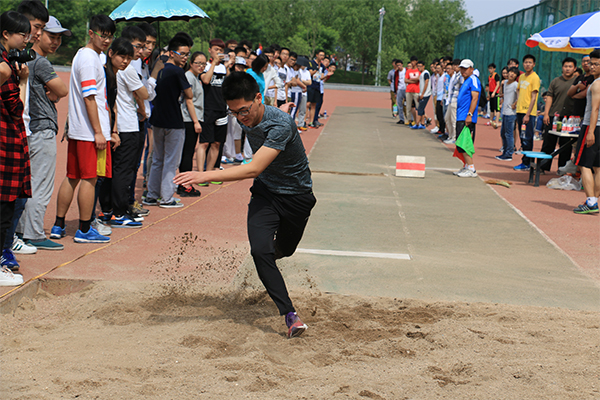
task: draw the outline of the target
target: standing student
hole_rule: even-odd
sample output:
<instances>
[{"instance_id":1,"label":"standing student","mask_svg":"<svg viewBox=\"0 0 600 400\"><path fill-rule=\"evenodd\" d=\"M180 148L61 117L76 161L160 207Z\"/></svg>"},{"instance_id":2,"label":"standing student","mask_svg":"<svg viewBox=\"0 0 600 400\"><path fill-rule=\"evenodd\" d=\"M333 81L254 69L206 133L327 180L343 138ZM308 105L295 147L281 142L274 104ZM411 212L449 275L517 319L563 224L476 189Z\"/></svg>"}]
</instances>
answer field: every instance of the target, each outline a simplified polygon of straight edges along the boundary
<instances>
[{"instance_id":1,"label":"standing student","mask_svg":"<svg viewBox=\"0 0 600 400\"><path fill-rule=\"evenodd\" d=\"M312 209L316 202L312 189L311 173L302 141L291 116L279 109L264 105L256 81L246 73L234 72L223 82L223 95L229 107L230 113L236 116L246 133L254 154L253 162L224 170L200 172L186 172L175 177L176 184L189 184L213 180L232 181L253 178L252 195L248 208L248 233L251 251L259 276L267 291L279 310L280 315L284 316L289 339L300 335L308 328L298 316L289 295L283 278L276 264L277 259L293 255L300 241Z\"/></svg>"},{"instance_id":2,"label":"standing student","mask_svg":"<svg viewBox=\"0 0 600 400\"><path fill-rule=\"evenodd\" d=\"M193 109L192 114L188 108L188 102L181 103L181 110L185 127L185 138L179 172L191 171L193 168L193 160L198 142L198 138L202 128L200 127L200 132L198 132L197 121L201 126L204 116L204 95L202 82L200 81L199 76L204 69L207 63L207 59L204 53L200 52L194 52L189 61L190 68L185 74L188 81L191 86ZM202 194L191 185L187 187L179 185L176 192L183 197L197 197ZM198 168L203 168L199 164Z\"/></svg>"},{"instance_id":3,"label":"standing student","mask_svg":"<svg viewBox=\"0 0 600 400\"><path fill-rule=\"evenodd\" d=\"M431 95L430 75L429 71L425 70L423 61L417 61L417 67L419 74L419 89L418 102L417 117L415 125L411 128L416 129L425 129L426 125L425 116L425 108L428 102Z\"/></svg>"},{"instance_id":4,"label":"standing student","mask_svg":"<svg viewBox=\"0 0 600 400\"><path fill-rule=\"evenodd\" d=\"M111 216L110 221L111 227L122 228L140 228L142 224L138 215L129 207L130 187L134 179L141 147L144 141L140 139L141 135L138 117L138 99L143 107L143 101L148 98L148 92L134 66L130 63L123 71L119 70L116 75L117 90L116 105L116 127L120 140L120 145L112 151L112 182L110 196L111 204L103 206L104 215ZM140 59L145 46L146 36L142 30L135 26L128 26L123 31L121 37L129 41L134 49L133 60ZM112 209L106 210L104 207L112 205ZM142 109L141 113L145 114L145 110Z\"/></svg>"},{"instance_id":5,"label":"standing student","mask_svg":"<svg viewBox=\"0 0 600 400\"><path fill-rule=\"evenodd\" d=\"M387 79L388 83L390 86L390 92L391 106L392 116L394 119L397 115L396 109L395 111L393 107L397 106L397 93L396 88L395 75L397 72L397 60L393 58L392 63L392 69L388 72Z\"/></svg>"},{"instance_id":6,"label":"standing student","mask_svg":"<svg viewBox=\"0 0 600 400\"><path fill-rule=\"evenodd\" d=\"M157 205L163 208L175 208L184 206L172 197L178 187L172 181L180 164L185 138L185 127L179 101L182 91L186 102L192 103L193 93L182 67L184 66L190 54L188 41L179 37L175 37L169 41L168 47L169 57L157 80L156 95L150 121L153 127L154 143L154 150L152 158L152 164L148 181L148 192L143 204L153 206ZM201 129L199 121L194 127L199 134ZM189 109L194 110L193 103Z\"/></svg>"},{"instance_id":7,"label":"standing student","mask_svg":"<svg viewBox=\"0 0 600 400\"><path fill-rule=\"evenodd\" d=\"M65 217L73 198L75 191L78 185L79 227L73 240L78 243L109 243L110 238L99 234L91 225L93 208L95 200L95 185L98 177L111 177L111 152L107 150L107 142L111 140L110 120L106 95L106 78L100 54L108 49L113 39L116 28L115 24L108 16L100 14L91 17L88 33L89 38L87 45L79 50L73 60L69 89L69 115L67 174L58 192L56 220L49 237L59 239L66 236Z\"/></svg>"},{"instance_id":8,"label":"standing student","mask_svg":"<svg viewBox=\"0 0 600 400\"><path fill-rule=\"evenodd\" d=\"M456 132L459 137L466 126L471 136L472 141L475 142L475 132L477 120L477 106L479 98L481 94L481 85L478 79L474 74L474 65L472 61L468 59L463 59L459 66L464 82L461 86L457 99L457 113ZM463 155L465 162L463 168L453 174L463 178L477 177L476 171L472 157L464 149L457 145L456 150Z\"/></svg>"},{"instance_id":9,"label":"standing student","mask_svg":"<svg viewBox=\"0 0 600 400\"><path fill-rule=\"evenodd\" d=\"M398 120L397 124L404 125L405 123L405 109L404 102L406 94L405 71L402 60L396 60L396 70L394 76L396 91L396 101L398 112Z\"/></svg>"},{"instance_id":10,"label":"standing student","mask_svg":"<svg viewBox=\"0 0 600 400\"><path fill-rule=\"evenodd\" d=\"M521 142L521 147L523 151L531 151L533 148L533 142L534 128L537 111L537 98L541 82L537 73L533 71L536 59L533 55L529 54L523 57L523 66L526 72L519 76L518 81L517 120L517 125ZM525 171L529 170L530 166L530 159L523 155L521 163L513 168L514 170Z\"/></svg>"},{"instance_id":11,"label":"standing student","mask_svg":"<svg viewBox=\"0 0 600 400\"><path fill-rule=\"evenodd\" d=\"M203 86L205 102L204 103L204 121L202 125L200 136L200 151L203 155L208 151L206 159L206 170L210 170L214 169L219 156L220 148L226 139L228 118L227 115L227 106L222 97L221 90L222 83L224 79L230 72L229 68L232 66L235 60L230 58L227 62L224 62L224 42L220 39L212 39L209 43L209 51L210 59L204 70L200 76ZM200 169L204 169L205 158L203 156L197 160ZM202 186L206 186L210 182L202 182ZM221 182L213 181L212 184L221 184Z\"/></svg>"},{"instance_id":12,"label":"standing student","mask_svg":"<svg viewBox=\"0 0 600 400\"><path fill-rule=\"evenodd\" d=\"M492 63L488 65L488 83L490 116L491 117L490 124L495 130L498 127L497 120L496 120L498 112L500 111L498 94L500 86L500 78L496 70L496 65Z\"/></svg>"},{"instance_id":13,"label":"standing student","mask_svg":"<svg viewBox=\"0 0 600 400\"><path fill-rule=\"evenodd\" d=\"M323 125L318 122L318 114L315 112L317 103L320 101L321 94L320 89L320 83L322 76L321 64L325 56L325 52L322 50L317 50L314 59L309 61L308 70L311 76L311 83L307 89L307 125L312 128L317 128Z\"/></svg>"},{"instance_id":14,"label":"standing student","mask_svg":"<svg viewBox=\"0 0 600 400\"><path fill-rule=\"evenodd\" d=\"M418 107L419 99L419 77L420 73L417 67L417 59L415 56L411 56L410 61L406 68L405 78L406 88L406 108L412 117L413 125L416 125L417 118L416 111L416 107Z\"/></svg>"},{"instance_id":15,"label":"standing student","mask_svg":"<svg viewBox=\"0 0 600 400\"><path fill-rule=\"evenodd\" d=\"M502 150L502 154L495 157L497 159L501 161L512 161L512 157L514 150L514 127L516 119L517 87L518 87L517 78L519 72L517 68L513 67L508 71L506 80L502 82L503 103L501 111L502 121L501 128Z\"/></svg>"},{"instance_id":16,"label":"standing student","mask_svg":"<svg viewBox=\"0 0 600 400\"><path fill-rule=\"evenodd\" d=\"M581 168L581 178L587 200L572 211L579 214L599 213L598 200L600 196L600 51L595 49L590 55L589 65L590 73L594 80L587 88L586 105L582 126L578 139L575 154L575 164Z\"/></svg>"},{"instance_id":17,"label":"standing student","mask_svg":"<svg viewBox=\"0 0 600 400\"><path fill-rule=\"evenodd\" d=\"M30 119L29 126L30 134L28 138L31 166L32 181L32 198L26 203L24 212L20 219L17 231L23 234L24 241L38 249L49 250L62 250L65 246L46 238L43 225L45 213L54 189L54 181L56 169L56 156L57 152L56 135L58 131L56 103L62 98L68 95L68 87L56 73L47 56L56 52L62 42L62 36L71 36L71 31L62 27L59 21L51 15L38 41L34 43L32 48L38 56L28 64L30 70L29 81L29 111Z\"/></svg>"},{"instance_id":18,"label":"standing student","mask_svg":"<svg viewBox=\"0 0 600 400\"><path fill-rule=\"evenodd\" d=\"M22 50L30 36L31 27L26 17L14 11L7 11L0 16L0 117L0 179L0 244L4 244L7 239L7 232L13 223L15 204L18 198L26 198L31 197L31 182L29 152L23 120L23 103L29 71L26 65L11 64L8 59L8 52L13 49ZM10 248L3 250L1 258L0 279L0 286L15 286L23 283L23 276L13 274L10 269L18 269L18 264L14 265L9 262L16 261Z\"/></svg>"}]
</instances>

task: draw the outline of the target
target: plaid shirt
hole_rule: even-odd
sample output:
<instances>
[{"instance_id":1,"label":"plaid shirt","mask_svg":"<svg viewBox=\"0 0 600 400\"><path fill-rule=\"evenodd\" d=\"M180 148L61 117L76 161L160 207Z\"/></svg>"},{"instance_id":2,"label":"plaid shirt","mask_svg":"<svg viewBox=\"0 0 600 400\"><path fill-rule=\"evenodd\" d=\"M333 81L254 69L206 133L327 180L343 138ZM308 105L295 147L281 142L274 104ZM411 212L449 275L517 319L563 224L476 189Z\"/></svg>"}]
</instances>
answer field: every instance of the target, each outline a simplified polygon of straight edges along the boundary
<instances>
[{"instance_id":1,"label":"plaid shirt","mask_svg":"<svg viewBox=\"0 0 600 400\"><path fill-rule=\"evenodd\" d=\"M20 197L31 197L31 182L29 152L24 123L22 119L24 106L20 98L19 78L13 68L12 75L0 88L0 201L11 202ZM1 46L2 56L1 62L8 62L6 50Z\"/></svg>"}]
</instances>

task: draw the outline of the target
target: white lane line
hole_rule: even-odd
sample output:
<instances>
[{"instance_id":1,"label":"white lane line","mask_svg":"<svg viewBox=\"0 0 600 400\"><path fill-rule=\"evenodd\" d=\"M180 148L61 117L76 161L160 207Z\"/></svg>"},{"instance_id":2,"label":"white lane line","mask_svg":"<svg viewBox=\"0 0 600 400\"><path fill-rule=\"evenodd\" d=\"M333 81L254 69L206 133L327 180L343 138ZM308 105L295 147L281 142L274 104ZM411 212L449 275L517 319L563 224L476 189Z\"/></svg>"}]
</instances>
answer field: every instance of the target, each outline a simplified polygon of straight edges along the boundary
<instances>
[{"instance_id":1,"label":"white lane line","mask_svg":"<svg viewBox=\"0 0 600 400\"><path fill-rule=\"evenodd\" d=\"M410 254L396 253L390 253L368 252L346 251L330 250L308 249L301 248L297 248L296 251L297 253L301 253L321 255L344 256L355 257L378 258L392 259L407 260L411 260Z\"/></svg>"}]
</instances>

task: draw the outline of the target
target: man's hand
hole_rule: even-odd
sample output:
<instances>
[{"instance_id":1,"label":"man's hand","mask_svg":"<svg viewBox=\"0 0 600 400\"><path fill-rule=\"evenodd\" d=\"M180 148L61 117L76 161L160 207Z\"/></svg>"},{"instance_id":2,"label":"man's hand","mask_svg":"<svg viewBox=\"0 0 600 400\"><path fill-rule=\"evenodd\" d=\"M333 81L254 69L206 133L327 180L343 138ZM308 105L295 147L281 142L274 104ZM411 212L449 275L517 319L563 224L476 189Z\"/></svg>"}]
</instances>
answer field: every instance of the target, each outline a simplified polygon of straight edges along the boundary
<instances>
[{"instance_id":1,"label":"man's hand","mask_svg":"<svg viewBox=\"0 0 600 400\"><path fill-rule=\"evenodd\" d=\"M549 115L545 114L544 113L543 123L546 125L550 125L550 120Z\"/></svg>"},{"instance_id":2,"label":"man's hand","mask_svg":"<svg viewBox=\"0 0 600 400\"><path fill-rule=\"evenodd\" d=\"M101 133L96 133L94 136L96 147L98 150L102 150L106 149L107 145L106 139L105 139L103 134Z\"/></svg>"},{"instance_id":3,"label":"man's hand","mask_svg":"<svg viewBox=\"0 0 600 400\"><path fill-rule=\"evenodd\" d=\"M465 124L466 126L471 124L472 122L472 117L468 115L465 120Z\"/></svg>"},{"instance_id":4,"label":"man's hand","mask_svg":"<svg viewBox=\"0 0 600 400\"><path fill-rule=\"evenodd\" d=\"M288 102L283 104L278 108L281 110L287 113L290 113L292 108L296 107L294 106L296 105L292 102Z\"/></svg>"},{"instance_id":5,"label":"man's hand","mask_svg":"<svg viewBox=\"0 0 600 400\"><path fill-rule=\"evenodd\" d=\"M420 94L419 96L419 100L420 102L423 98L423 94Z\"/></svg>"},{"instance_id":6,"label":"man's hand","mask_svg":"<svg viewBox=\"0 0 600 400\"><path fill-rule=\"evenodd\" d=\"M527 114L525 114L523 118L523 124L528 124L529 122L530 116Z\"/></svg>"},{"instance_id":7,"label":"man's hand","mask_svg":"<svg viewBox=\"0 0 600 400\"><path fill-rule=\"evenodd\" d=\"M221 62L224 56L220 56L219 53L218 48L215 46L216 47L212 47L209 49L209 53L214 63L212 64Z\"/></svg>"},{"instance_id":8,"label":"man's hand","mask_svg":"<svg viewBox=\"0 0 600 400\"><path fill-rule=\"evenodd\" d=\"M45 86L46 91L45 93L47 97L51 102L56 103L60 100L60 98L46 87Z\"/></svg>"},{"instance_id":9,"label":"man's hand","mask_svg":"<svg viewBox=\"0 0 600 400\"><path fill-rule=\"evenodd\" d=\"M111 140L112 148L113 150L117 148L121 143L121 140L119 134L115 132L114 131L111 135Z\"/></svg>"},{"instance_id":10,"label":"man's hand","mask_svg":"<svg viewBox=\"0 0 600 400\"><path fill-rule=\"evenodd\" d=\"M592 147L595 143L595 138L594 127L590 127L588 133L586 137L586 147Z\"/></svg>"},{"instance_id":11,"label":"man's hand","mask_svg":"<svg viewBox=\"0 0 600 400\"><path fill-rule=\"evenodd\" d=\"M202 129L200 121L198 121L194 123L194 127L195 133L196 133L200 134L202 131Z\"/></svg>"}]
</instances>

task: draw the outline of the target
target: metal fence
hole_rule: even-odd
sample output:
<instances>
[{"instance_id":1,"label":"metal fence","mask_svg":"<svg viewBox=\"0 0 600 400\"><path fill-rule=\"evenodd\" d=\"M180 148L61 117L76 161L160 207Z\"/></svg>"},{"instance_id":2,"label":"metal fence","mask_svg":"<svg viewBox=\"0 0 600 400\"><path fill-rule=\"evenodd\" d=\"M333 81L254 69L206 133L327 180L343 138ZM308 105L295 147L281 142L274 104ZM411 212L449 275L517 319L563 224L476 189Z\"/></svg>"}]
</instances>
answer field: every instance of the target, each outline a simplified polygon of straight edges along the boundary
<instances>
[{"instance_id":1,"label":"metal fence","mask_svg":"<svg viewBox=\"0 0 600 400\"><path fill-rule=\"evenodd\" d=\"M470 58L480 71L482 82L487 82L488 71L487 66L491 63L496 63L498 74L511 58L518 58L522 71L522 57L527 54L533 54L536 58L535 70L542 80L542 87L547 88L551 80L561 74L561 61L569 55L579 61L583 55L578 54L557 52L544 52L538 47L530 48L525 45L526 40L532 35L562 20L572 16L600 10L600 0L545 0L534 6L519 11L462 33L455 38L454 53L455 58ZM502 2L491 2L494 12L502 8Z\"/></svg>"}]
</instances>

